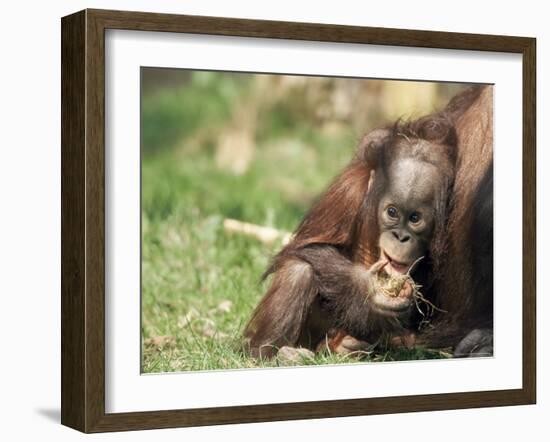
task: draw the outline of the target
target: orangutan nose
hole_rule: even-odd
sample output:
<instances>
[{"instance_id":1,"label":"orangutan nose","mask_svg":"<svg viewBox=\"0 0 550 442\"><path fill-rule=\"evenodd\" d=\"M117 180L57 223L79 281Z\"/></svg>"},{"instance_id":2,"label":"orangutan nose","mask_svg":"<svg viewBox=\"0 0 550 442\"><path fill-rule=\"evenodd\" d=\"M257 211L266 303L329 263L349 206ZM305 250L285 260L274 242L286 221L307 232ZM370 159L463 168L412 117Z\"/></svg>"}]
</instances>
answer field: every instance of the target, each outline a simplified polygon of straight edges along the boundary
<instances>
[{"instance_id":1,"label":"orangutan nose","mask_svg":"<svg viewBox=\"0 0 550 442\"><path fill-rule=\"evenodd\" d=\"M400 242L402 243L406 242L410 239L410 235L406 234L408 233L403 233L402 231L398 231L394 230L395 231L392 231L393 236Z\"/></svg>"}]
</instances>

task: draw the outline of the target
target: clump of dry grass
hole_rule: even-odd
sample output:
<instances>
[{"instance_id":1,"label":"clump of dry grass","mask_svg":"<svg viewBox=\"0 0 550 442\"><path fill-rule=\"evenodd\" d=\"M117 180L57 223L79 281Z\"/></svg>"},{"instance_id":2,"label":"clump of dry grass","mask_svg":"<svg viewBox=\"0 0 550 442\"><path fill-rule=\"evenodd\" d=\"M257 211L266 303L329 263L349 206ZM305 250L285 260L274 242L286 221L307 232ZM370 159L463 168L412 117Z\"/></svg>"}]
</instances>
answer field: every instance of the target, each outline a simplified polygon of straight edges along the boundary
<instances>
[{"instance_id":1,"label":"clump of dry grass","mask_svg":"<svg viewBox=\"0 0 550 442\"><path fill-rule=\"evenodd\" d=\"M421 286L417 285L413 279L409 274L395 275L390 275L384 272L378 272L376 279L376 291L382 292L386 296L394 298L399 296L400 292L405 289L407 284L410 285L413 292Z\"/></svg>"},{"instance_id":2,"label":"clump of dry grass","mask_svg":"<svg viewBox=\"0 0 550 442\"><path fill-rule=\"evenodd\" d=\"M422 286L414 281L411 275L412 271L415 267L424 257L422 256L413 262L406 273L399 275L391 275L385 272L378 272L375 282L375 290L381 292L386 296L394 298L399 296L399 294L409 286L412 292L412 297L414 301L417 311L421 314L422 318L419 325L419 330L430 324L433 314L437 311L446 313L446 311L435 306L431 301L424 297L420 290Z\"/></svg>"}]
</instances>

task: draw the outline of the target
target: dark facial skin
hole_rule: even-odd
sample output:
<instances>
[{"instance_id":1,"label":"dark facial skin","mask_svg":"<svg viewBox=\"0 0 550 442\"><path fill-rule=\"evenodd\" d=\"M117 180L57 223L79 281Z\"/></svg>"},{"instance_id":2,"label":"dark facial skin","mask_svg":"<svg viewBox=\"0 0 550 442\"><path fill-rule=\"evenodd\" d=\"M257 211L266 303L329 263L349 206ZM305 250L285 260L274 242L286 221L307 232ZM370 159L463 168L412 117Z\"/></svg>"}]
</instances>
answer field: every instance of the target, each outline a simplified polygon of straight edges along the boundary
<instances>
[{"instance_id":1,"label":"dark facial skin","mask_svg":"<svg viewBox=\"0 0 550 442\"><path fill-rule=\"evenodd\" d=\"M434 165L412 158L405 158L394 161L388 171L388 180L390 184L385 193L381 197L378 209L378 221L381 233L379 239L380 259L376 265L375 271L383 271L393 276L407 273L416 260L424 256L428 251L434 228L434 204L436 191L441 184L441 175ZM412 288L406 283L399 296L391 298L380 293L376 293L371 297L372 309L382 316L405 318L410 314L412 303Z\"/></svg>"},{"instance_id":2,"label":"dark facial skin","mask_svg":"<svg viewBox=\"0 0 550 442\"><path fill-rule=\"evenodd\" d=\"M378 210L378 220L381 232L379 242L381 258L385 258L388 262L384 269L391 274L400 274L405 273L415 261L427 252L433 232L434 222L434 202L436 189L440 186L441 179L438 170L434 165L411 158L406 158L394 162L389 169L388 178L390 185L385 193L381 197Z\"/></svg>"}]
</instances>

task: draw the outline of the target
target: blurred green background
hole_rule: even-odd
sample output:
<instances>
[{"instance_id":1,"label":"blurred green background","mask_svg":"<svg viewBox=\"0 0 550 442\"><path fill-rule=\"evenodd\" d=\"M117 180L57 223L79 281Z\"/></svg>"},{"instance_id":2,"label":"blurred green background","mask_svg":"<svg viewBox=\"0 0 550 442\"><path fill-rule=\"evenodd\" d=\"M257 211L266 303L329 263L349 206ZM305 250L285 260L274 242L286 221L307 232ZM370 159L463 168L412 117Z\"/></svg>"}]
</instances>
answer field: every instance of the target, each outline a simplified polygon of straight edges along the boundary
<instances>
[{"instance_id":1,"label":"blurred green background","mask_svg":"<svg viewBox=\"0 0 550 442\"><path fill-rule=\"evenodd\" d=\"M266 288L260 279L270 259L280 248L280 242L265 243L247 235L227 232L222 223L227 218L293 232L309 207L352 156L358 140L369 130L401 118L415 118L442 108L450 97L466 85L443 83L353 79L194 71L171 69L142 68L141 132L142 169L142 372L157 372L238 368L277 365L276 361L258 362L242 355L239 344L243 327ZM439 357L443 354L417 350L371 354L368 361ZM309 364L355 362L337 355L319 354Z\"/></svg>"}]
</instances>

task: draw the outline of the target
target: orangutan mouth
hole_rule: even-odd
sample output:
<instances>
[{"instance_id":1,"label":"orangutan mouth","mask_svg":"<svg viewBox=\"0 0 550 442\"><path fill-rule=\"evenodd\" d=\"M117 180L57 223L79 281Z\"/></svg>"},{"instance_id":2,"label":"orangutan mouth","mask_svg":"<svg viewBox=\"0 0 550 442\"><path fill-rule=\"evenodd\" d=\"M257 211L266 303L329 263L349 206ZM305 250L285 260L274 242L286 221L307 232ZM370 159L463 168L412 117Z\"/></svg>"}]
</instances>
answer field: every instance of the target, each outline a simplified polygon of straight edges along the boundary
<instances>
[{"instance_id":1,"label":"orangutan mouth","mask_svg":"<svg viewBox=\"0 0 550 442\"><path fill-rule=\"evenodd\" d=\"M388 264L385 265L383 269L388 275L401 275L407 273L410 267L411 267L411 263L401 262L393 258L384 250L382 250L382 257L388 261Z\"/></svg>"}]
</instances>

